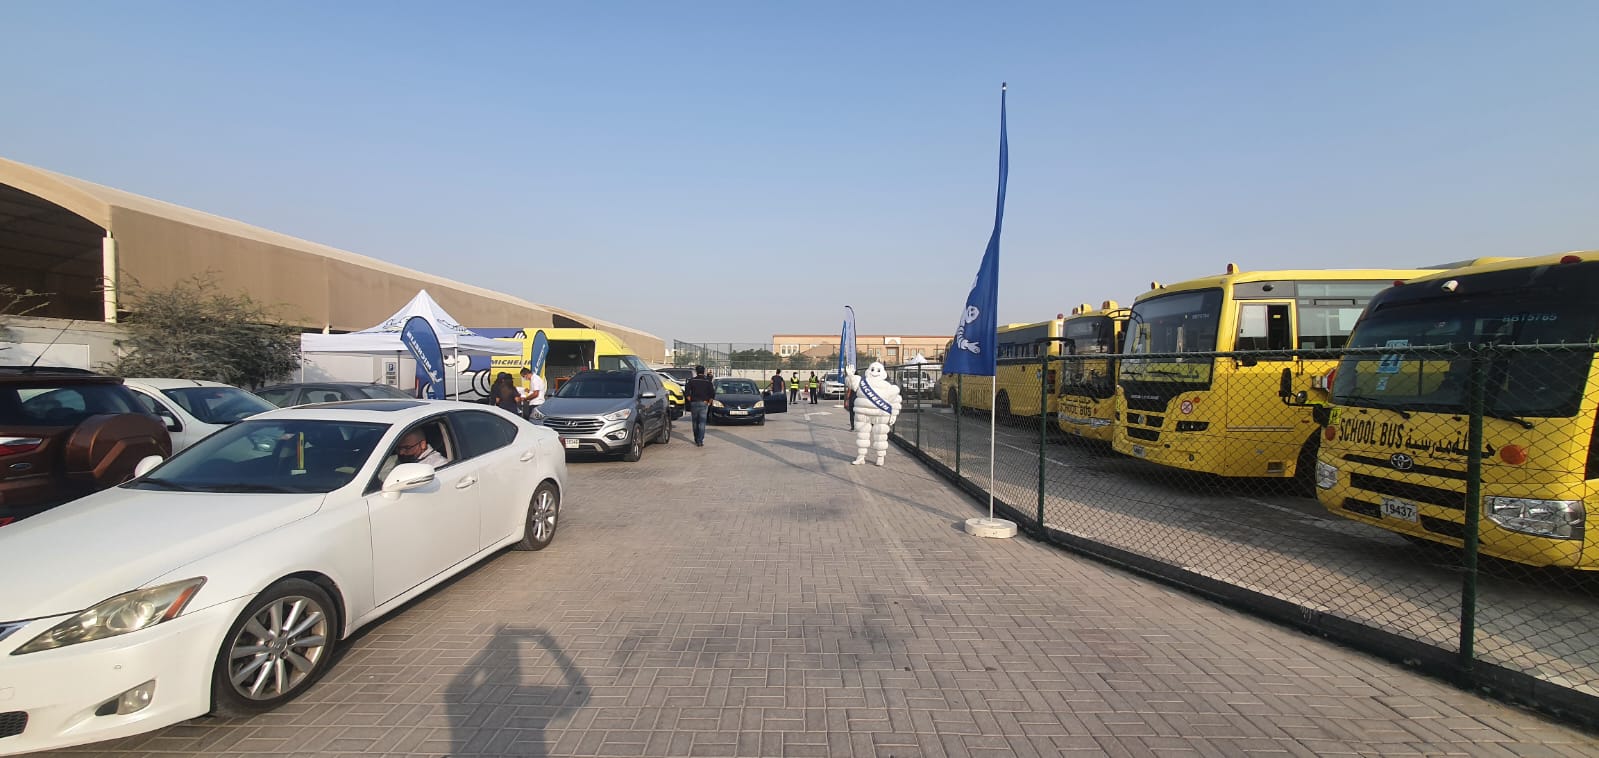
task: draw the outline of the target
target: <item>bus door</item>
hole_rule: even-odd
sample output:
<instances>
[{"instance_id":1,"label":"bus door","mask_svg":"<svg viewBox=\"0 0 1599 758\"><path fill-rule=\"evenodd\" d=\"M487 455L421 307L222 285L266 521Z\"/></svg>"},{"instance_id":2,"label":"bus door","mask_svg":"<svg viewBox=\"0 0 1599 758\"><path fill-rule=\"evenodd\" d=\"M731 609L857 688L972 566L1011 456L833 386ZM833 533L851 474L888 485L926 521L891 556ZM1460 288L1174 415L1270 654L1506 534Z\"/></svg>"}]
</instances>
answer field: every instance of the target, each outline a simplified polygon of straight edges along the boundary
<instances>
[{"instance_id":1,"label":"bus door","mask_svg":"<svg viewBox=\"0 0 1599 758\"><path fill-rule=\"evenodd\" d=\"M1234 437L1287 442L1286 433L1299 431L1301 410L1283 404L1279 396L1282 369L1289 368L1300 376L1298 361L1286 352L1294 348L1295 304L1293 300L1250 300L1239 303L1234 349L1238 351L1284 351L1280 354L1242 356L1217 362L1221 364L1232 363L1231 368L1217 367L1230 374L1224 392L1226 429L1212 431ZM1273 460L1278 459L1274 451L1262 451ZM1293 443L1296 448L1301 440Z\"/></svg>"}]
</instances>

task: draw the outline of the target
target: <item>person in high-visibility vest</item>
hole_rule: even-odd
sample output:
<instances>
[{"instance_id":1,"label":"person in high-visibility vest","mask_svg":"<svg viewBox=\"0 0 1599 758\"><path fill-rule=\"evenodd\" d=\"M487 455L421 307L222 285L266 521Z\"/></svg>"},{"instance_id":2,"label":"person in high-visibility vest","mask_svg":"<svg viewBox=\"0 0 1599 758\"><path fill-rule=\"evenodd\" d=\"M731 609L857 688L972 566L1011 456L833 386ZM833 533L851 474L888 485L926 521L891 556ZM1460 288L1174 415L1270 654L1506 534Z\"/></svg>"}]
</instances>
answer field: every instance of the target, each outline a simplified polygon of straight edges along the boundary
<instances>
[{"instance_id":1,"label":"person in high-visibility vest","mask_svg":"<svg viewBox=\"0 0 1599 758\"><path fill-rule=\"evenodd\" d=\"M808 379L808 384L809 400L810 404L818 404L818 395L819 381L816 372L812 371Z\"/></svg>"},{"instance_id":2,"label":"person in high-visibility vest","mask_svg":"<svg viewBox=\"0 0 1599 758\"><path fill-rule=\"evenodd\" d=\"M791 377L789 385L789 400L790 404L794 404L798 403L800 389L802 380L796 371Z\"/></svg>"}]
</instances>

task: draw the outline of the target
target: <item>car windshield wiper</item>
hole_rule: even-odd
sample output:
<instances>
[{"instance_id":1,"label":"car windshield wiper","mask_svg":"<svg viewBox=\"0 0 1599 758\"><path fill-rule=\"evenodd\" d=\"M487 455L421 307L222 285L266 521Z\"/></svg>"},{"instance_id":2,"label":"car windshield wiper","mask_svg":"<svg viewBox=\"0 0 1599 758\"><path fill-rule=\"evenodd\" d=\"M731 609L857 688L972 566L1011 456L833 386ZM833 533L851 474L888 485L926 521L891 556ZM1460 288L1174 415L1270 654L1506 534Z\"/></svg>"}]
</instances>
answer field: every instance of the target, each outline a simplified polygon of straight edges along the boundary
<instances>
[{"instance_id":1,"label":"car windshield wiper","mask_svg":"<svg viewBox=\"0 0 1599 758\"><path fill-rule=\"evenodd\" d=\"M156 477L146 476L137 480L135 484L148 484L175 491L194 491L193 488L172 481L167 479Z\"/></svg>"},{"instance_id":2,"label":"car windshield wiper","mask_svg":"<svg viewBox=\"0 0 1599 758\"><path fill-rule=\"evenodd\" d=\"M256 483L231 483L219 484L221 483L205 488L205 491L229 493L298 493L302 490L272 484Z\"/></svg>"}]
</instances>

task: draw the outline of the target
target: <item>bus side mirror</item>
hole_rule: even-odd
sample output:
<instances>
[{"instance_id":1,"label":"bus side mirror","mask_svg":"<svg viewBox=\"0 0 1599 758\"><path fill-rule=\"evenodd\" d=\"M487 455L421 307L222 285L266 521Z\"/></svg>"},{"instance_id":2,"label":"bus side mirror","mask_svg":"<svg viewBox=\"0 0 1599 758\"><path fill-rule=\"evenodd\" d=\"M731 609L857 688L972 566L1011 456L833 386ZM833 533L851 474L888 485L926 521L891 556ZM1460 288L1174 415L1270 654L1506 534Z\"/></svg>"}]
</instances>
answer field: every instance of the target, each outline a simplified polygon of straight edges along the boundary
<instances>
[{"instance_id":1,"label":"bus side mirror","mask_svg":"<svg viewBox=\"0 0 1599 758\"><path fill-rule=\"evenodd\" d=\"M1288 368L1284 368L1281 374L1280 380L1279 393L1280 398L1287 403L1293 394L1292 385L1292 371Z\"/></svg>"}]
</instances>

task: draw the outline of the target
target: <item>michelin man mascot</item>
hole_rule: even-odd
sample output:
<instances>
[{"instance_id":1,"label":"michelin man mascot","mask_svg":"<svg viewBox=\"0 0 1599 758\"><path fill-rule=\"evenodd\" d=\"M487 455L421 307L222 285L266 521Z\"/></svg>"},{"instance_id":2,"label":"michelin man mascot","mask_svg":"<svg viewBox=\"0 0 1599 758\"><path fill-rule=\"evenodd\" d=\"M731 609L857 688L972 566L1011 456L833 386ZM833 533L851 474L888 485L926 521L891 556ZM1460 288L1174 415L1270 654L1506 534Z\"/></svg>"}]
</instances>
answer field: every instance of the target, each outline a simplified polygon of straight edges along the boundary
<instances>
[{"instance_id":1,"label":"michelin man mascot","mask_svg":"<svg viewBox=\"0 0 1599 758\"><path fill-rule=\"evenodd\" d=\"M855 366L849 366L846 381L849 388L854 393L853 406L856 418L857 446L858 456L852 463L857 466L864 463L869 449L876 449L876 465L883 467L886 455L888 435L901 410L900 388L889 382L884 365L879 362L871 362L864 376L856 376Z\"/></svg>"}]
</instances>

